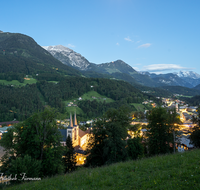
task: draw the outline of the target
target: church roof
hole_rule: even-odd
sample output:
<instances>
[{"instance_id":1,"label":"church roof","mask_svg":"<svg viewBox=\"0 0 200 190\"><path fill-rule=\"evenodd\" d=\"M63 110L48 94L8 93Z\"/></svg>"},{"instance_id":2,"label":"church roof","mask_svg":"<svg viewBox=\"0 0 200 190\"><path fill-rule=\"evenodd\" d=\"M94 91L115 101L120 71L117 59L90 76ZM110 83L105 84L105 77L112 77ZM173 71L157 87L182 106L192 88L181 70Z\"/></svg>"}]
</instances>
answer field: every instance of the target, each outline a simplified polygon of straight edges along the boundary
<instances>
[{"instance_id":1,"label":"church roof","mask_svg":"<svg viewBox=\"0 0 200 190\"><path fill-rule=\"evenodd\" d=\"M82 137L86 134L86 133L79 128L79 136Z\"/></svg>"},{"instance_id":2,"label":"church roof","mask_svg":"<svg viewBox=\"0 0 200 190\"><path fill-rule=\"evenodd\" d=\"M85 152L78 144L76 147L74 147L75 152L81 154L86 154L86 150Z\"/></svg>"},{"instance_id":3,"label":"church roof","mask_svg":"<svg viewBox=\"0 0 200 190\"><path fill-rule=\"evenodd\" d=\"M92 130L90 128L86 130L85 133L86 133L90 134Z\"/></svg>"}]
</instances>

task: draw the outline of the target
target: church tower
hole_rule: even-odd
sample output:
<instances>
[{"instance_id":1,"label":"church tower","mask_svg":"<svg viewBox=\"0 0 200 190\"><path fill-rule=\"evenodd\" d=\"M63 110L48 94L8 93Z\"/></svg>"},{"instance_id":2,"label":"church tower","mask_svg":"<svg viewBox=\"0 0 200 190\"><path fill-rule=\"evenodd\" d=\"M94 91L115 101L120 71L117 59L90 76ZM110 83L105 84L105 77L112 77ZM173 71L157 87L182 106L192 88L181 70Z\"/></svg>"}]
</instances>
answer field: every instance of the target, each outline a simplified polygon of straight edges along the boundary
<instances>
[{"instance_id":1,"label":"church tower","mask_svg":"<svg viewBox=\"0 0 200 190\"><path fill-rule=\"evenodd\" d=\"M78 126L77 125L76 112L74 114L74 126Z\"/></svg>"},{"instance_id":2,"label":"church tower","mask_svg":"<svg viewBox=\"0 0 200 190\"><path fill-rule=\"evenodd\" d=\"M67 134L68 137L68 135L72 138L72 142L74 137L73 130L73 126L72 115L70 112L70 122L68 127L67 128L67 132L66 130Z\"/></svg>"},{"instance_id":3,"label":"church tower","mask_svg":"<svg viewBox=\"0 0 200 190\"><path fill-rule=\"evenodd\" d=\"M70 112L70 127L73 127L72 114Z\"/></svg>"},{"instance_id":4,"label":"church tower","mask_svg":"<svg viewBox=\"0 0 200 190\"><path fill-rule=\"evenodd\" d=\"M75 146L79 145L79 127L77 122L76 113L75 111L74 116L74 123L73 120L71 112L70 115L70 120L69 125L67 129L67 134L71 136L72 140L73 146Z\"/></svg>"}]
</instances>

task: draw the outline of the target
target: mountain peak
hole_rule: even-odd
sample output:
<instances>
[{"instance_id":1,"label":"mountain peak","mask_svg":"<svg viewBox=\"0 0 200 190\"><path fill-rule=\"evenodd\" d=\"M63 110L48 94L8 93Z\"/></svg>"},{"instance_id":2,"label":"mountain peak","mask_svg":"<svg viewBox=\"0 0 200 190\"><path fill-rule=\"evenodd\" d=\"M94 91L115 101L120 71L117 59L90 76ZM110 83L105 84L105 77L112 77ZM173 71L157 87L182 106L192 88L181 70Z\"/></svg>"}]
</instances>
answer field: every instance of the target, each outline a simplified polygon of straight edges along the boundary
<instances>
[{"instance_id":1,"label":"mountain peak","mask_svg":"<svg viewBox=\"0 0 200 190\"><path fill-rule=\"evenodd\" d=\"M66 47L62 45L57 45L53 46L41 46L48 51L65 51L70 52L74 50L70 50L72 49Z\"/></svg>"},{"instance_id":2,"label":"mountain peak","mask_svg":"<svg viewBox=\"0 0 200 190\"><path fill-rule=\"evenodd\" d=\"M177 75L182 78L189 77L187 78L199 79L200 77L200 75L192 71L180 71Z\"/></svg>"},{"instance_id":3,"label":"mountain peak","mask_svg":"<svg viewBox=\"0 0 200 190\"><path fill-rule=\"evenodd\" d=\"M53 55L53 56L64 64L70 66L75 67L81 70L86 70L90 65L89 61L82 56L78 53L75 52L69 48L62 45L57 45L53 46L43 46L44 50L45 49Z\"/></svg>"}]
</instances>

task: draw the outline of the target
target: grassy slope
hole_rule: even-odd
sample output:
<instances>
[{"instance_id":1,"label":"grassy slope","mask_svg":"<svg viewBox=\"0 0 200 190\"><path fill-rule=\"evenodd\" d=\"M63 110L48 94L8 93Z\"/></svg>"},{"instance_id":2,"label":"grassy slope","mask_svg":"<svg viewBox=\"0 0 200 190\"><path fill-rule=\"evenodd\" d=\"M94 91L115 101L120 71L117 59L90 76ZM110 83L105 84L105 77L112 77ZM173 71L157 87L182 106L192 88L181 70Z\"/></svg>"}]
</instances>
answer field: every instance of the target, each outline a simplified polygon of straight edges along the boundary
<instances>
[{"instance_id":1,"label":"grassy slope","mask_svg":"<svg viewBox=\"0 0 200 190\"><path fill-rule=\"evenodd\" d=\"M112 99L105 96L100 95L100 94L95 91L90 91L86 93L81 96L83 100L92 100L90 101L97 100L98 102L103 101L105 100L102 98L106 98L106 103L114 102L114 100L112 100ZM83 113L82 109L81 109L78 107L70 106L72 107L66 107L66 111L69 113L70 112L74 113L76 111L77 114L82 113ZM73 104L77 104L77 103L79 100L78 101L76 97L75 99L71 99L66 101L64 101L65 105L66 105L71 102L75 103ZM97 98L98 99L94 99L92 98L93 96ZM73 101L76 100L76 102Z\"/></svg>"},{"instance_id":2,"label":"grassy slope","mask_svg":"<svg viewBox=\"0 0 200 190\"><path fill-rule=\"evenodd\" d=\"M138 111L143 111L147 108L142 104L136 103L131 103L131 105L133 105L137 110Z\"/></svg>"},{"instance_id":3,"label":"grassy slope","mask_svg":"<svg viewBox=\"0 0 200 190\"><path fill-rule=\"evenodd\" d=\"M86 169L84 168L71 174L63 175L52 178L43 179L42 181L37 181L7 188L12 190L17 189L21 190L30 189L36 190L43 189L41 190L48 189L46 190L61 189L77 190L84 189L100 189L104 190L111 189L115 190L118 189L145 189L143 190L150 189L200 189L200 150L193 150L193 151L162 156L158 156L140 160L114 164L110 166L97 168L93 169Z\"/></svg>"},{"instance_id":4,"label":"grassy slope","mask_svg":"<svg viewBox=\"0 0 200 190\"><path fill-rule=\"evenodd\" d=\"M102 98L107 98L105 99L106 103L114 102L114 100L105 96L101 95L95 91L90 91L86 93L81 96L82 98L82 100L92 100L90 101L97 100L98 102L103 101L105 100ZM74 102L74 100L78 101L78 99L76 98L72 99L69 99L71 100L64 101L66 105L71 102ZM93 96L97 98L96 99L92 98ZM76 101L75 104L77 103Z\"/></svg>"},{"instance_id":5,"label":"grassy slope","mask_svg":"<svg viewBox=\"0 0 200 190\"><path fill-rule=\"evenodd\" d=\"M152 108L151 104L146 105L138 103L130 103L130 105L132 105L137 109L135 110L145 112L143 111L148 110Z\"/></svg>"},{"instance_id":6,"label":"grassy slope","mask_svg":"<svg viewBox=\"0 0 200 190\"><path fill-rule=\"evenodd\" d=\"M22 86L25 86L27 84L32 84L37 82L37 80L33 78L30 78L30 80L25 80L23 81L25 82L21 83L17 80L8 81L4 80L0 80L0 83L6 85Z\"/></svg>"},{"instance_id":7,"label":"grassy slope","mask_svg":"<svg viewBox=\"0 0 200 190\"><path fill-rule=\"evenodd\" d=\"M112 100L112 99L105 96L101 95L95 91L90 91L86 93L82 96L81 96L83 100L91 100L91 101L95 99L92 98L93 96L97 98L96 100L99 102L101 102L99 101L103 102L105 97L106 99L105 98L106 103L114 102L114 100Z\"/></svg>"},{"instance_id":8,"label":"grassy slope","mask_svg":"<svg viewBox=\"0 0 200 190\"><path fill-rule=\"evenodd\" d=\"M98 102L103 101L105 100L102 98L106 98L106 103L113 102L115 101L110 98L105 97L107 96L103 96L98 93L95 91L90 91L86 93L81 96L83 100L92 100L90 101L97 100ZM76 113L79 113L84 112L79 108L75 107L71 106L73 107L66 107L66 110L69 112L74 112L76 109ZM71 102L75 103L73 104L77 104L77 103L79 100L78 101L76 97L75 99L71 99L66 101L64 101L65 105L66 105ZM93 96L97 98L98 99L94 99L92 98ZM76 100L76 102L73 101Z\"/></svg>"},{"instance_id":9,"label":"grassy slope","mask_svg":"<svg viewBox=\"0 0 200 190\"><path fill-rule=\"evenodd\" d=\"M76 112L78 114L83 114L83 112L81 108L77 107L70 106L72 107L66 107L66 110L69 114L71 112L72 113Z\"/></svg>"}]
</instances>

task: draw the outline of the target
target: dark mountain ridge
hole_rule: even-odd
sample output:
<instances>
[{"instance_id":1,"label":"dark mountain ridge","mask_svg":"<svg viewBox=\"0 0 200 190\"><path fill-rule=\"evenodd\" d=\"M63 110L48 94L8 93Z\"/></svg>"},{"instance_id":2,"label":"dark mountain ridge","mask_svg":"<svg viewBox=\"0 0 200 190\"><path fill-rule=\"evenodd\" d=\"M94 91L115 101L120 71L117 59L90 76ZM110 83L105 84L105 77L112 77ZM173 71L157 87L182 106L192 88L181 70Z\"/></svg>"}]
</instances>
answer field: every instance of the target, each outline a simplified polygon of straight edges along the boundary
<instances>
[{"instance_id":1,"label":"dark mountain ridge","mask_svg":"<svg viewBox=\"0 0 200 190\"><path fill-rule=\"evenodd\" d=\"M49 52L45 50L40 46L30 37L22 34L17 33L13 33L3 32L5 33L0 33L0 73L17 72L27 74L35 74L41 72L63 72L69 75L77 75L81 73L71 67L67 66L63 64L58 60L53 57Z\"/></svg>"}]
</instances>

